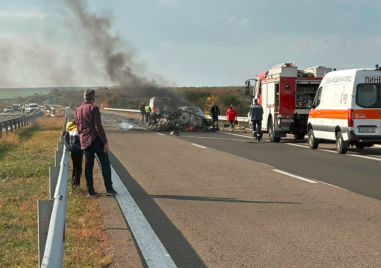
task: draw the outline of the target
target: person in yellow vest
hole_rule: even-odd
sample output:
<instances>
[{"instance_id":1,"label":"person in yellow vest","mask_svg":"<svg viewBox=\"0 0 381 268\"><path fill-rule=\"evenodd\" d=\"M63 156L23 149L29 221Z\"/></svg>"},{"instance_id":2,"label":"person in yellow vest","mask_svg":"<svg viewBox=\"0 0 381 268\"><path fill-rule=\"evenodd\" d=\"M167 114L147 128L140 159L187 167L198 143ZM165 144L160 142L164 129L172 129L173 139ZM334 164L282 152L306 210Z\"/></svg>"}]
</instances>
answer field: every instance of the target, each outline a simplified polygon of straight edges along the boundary
<instances>
[{"instance_id":1,"label":"person in yellow vest","mask_svg":"<svg viewBox=\"0 0 381 268\"><path fill-rule=\"evenodd\" d=\"M145 106L145 110L146 114L145 112L146 123L148 123L148 119L150 115L151 109L148 104Z\"/></svg>"}]
</instances>

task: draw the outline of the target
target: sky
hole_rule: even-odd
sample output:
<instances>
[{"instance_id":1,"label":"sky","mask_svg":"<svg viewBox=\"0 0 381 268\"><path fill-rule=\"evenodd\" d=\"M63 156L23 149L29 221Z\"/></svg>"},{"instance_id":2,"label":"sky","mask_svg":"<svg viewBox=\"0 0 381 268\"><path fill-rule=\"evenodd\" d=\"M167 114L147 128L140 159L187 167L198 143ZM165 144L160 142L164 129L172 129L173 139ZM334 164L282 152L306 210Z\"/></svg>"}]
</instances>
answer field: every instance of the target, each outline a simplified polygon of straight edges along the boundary
<instances>
[{"instance_id":1,"label":"sky","mask_svg":"<svg viewBox=\"0 0 381 268\"><path fill-rule=\"evenodd\" d=\"M381 0L322 0L318 1L304 0L163 0L87 0L90 10L98 14L105 14L113 18L112 32L121 38L128 52L133 54L140 73L145 76L163 81L169 85L186 86L243 86L245 80L253 77L279 63L295 62L300 69L320 65L339 69L372 67L377 63L381 65ZM94 71L90 71L80 60L87 46L72 34L67 20L58 3L63 0L20 0L16 1L0 0L0 87L72 86L107 85L109 82L99 63L94 62ZM73 72L76 79L56 78L65 72ZM76 66L76 68L65 68L68 63Z\"/></svg>"}]
</instances>

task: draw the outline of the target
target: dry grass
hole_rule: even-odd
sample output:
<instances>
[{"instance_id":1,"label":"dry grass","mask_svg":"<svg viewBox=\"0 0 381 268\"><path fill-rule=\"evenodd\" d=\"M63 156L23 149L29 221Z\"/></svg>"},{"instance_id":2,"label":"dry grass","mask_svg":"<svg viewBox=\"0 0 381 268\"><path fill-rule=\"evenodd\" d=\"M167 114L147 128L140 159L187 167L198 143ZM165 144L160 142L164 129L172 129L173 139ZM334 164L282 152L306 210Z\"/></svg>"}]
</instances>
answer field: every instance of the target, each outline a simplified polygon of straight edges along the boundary
<instances>
[{"instance_id":1,"label":"dry grass","mask_svg":"<svg viewBox=\"0 0 381 268\"><path fill-rule=\"evenodd\" d=\"M48 199L49 193L48 167L54 165L54 152L62 130L63 118L39 118L31 125L14 133L9 134L0 140L0 267L36 267L38 263L37 209L36 205L38 199ZM65 267L105 267L111 262L111 258L102 219L98 212L96 200L89 199L81 192L70 193L68 204L65 261Z\"/></svg>"}]
</instances>

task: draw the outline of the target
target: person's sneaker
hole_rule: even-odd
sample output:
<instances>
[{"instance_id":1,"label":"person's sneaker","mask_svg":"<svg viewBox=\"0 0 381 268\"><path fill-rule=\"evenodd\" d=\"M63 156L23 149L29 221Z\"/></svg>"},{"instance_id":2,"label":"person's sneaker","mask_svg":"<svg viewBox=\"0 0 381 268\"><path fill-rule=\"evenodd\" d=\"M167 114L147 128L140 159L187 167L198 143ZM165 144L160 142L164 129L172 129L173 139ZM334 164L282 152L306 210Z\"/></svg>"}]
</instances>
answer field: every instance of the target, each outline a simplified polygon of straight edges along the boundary
<instances>
[{"instance_id":1,"label":"person's sneaker","mask_svg":"<svg viewBox=\"0 0 381 268\"><path fill-rule=\"evenodd\" d=\"M91 197L97 197L101 195L99 193L95 191L90 191L92 192L88 192L88 196Z\"/></svg>"},{"instance_id":2,"label":"person's sneaker","mask_svg":"<svg viewBox=\"0 0 381 268\"><path fill-rule=\"evenodd\" d=\"M112 190L107 190L106 196L107 195L108 196L112 196L117 195L117 190L116 192L113 188Z\"/></svg>"}]
</instances>

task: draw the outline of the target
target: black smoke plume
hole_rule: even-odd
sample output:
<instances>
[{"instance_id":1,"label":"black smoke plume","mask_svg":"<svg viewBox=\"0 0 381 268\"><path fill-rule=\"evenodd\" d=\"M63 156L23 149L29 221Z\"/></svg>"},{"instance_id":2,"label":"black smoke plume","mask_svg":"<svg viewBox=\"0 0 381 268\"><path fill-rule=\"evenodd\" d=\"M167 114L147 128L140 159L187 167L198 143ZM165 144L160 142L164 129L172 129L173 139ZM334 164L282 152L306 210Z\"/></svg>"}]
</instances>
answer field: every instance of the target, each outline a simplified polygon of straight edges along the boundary
<instances>
[{"instance_id":1,"label":"black smoke plume","mask_svg":"<svg viewBox=\"0 0 381 268\"><path fill-rule=\"evenodd\" d=\"M147 78L139 74L140 68L134 58L134 50L122 41L119 36L115 35L111 32L112 23L112 19L111 15L101 15L89 11L87 1L83 0L60 0L79 24L79 32L82 36L82 38L86 38L87 49L94 55L96 55L95 60L100 61L109 80L111 82L119 86L122 93L131 97L140 98L147 98L147 102L150 97L170 97L172 100L172 105L176 106L181 104L181 95L176 91L162 86L155 80ZM78 28L74 30L78 31Z\"/></svg>"}]
</instances>

